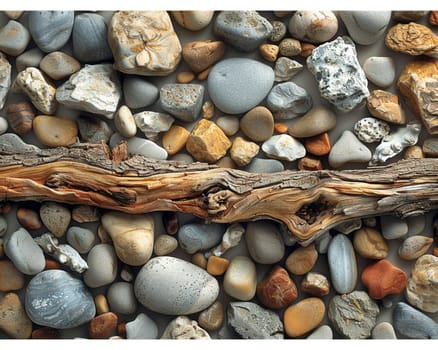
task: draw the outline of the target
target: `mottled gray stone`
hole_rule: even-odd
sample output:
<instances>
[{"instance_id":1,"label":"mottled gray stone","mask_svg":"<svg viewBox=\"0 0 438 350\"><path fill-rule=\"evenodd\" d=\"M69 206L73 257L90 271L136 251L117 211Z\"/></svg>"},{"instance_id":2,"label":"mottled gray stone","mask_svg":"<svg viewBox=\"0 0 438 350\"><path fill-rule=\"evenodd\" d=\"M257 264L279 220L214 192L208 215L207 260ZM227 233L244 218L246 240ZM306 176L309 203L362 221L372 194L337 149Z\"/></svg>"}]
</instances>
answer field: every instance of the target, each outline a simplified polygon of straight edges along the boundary
<instances>
[{"instance_id":1,"label":"mottled gray stone","mask_svg":"<svg viewBox=\"0 0 438 350\"><path fill-rule=\"evenodd\" d=\"M166 84L160 88L160 103L162 108L176 118L186 122L191 122L197 120L200 115L204 97L205 88L199 84Z\"/></svg>"},{"instance_id":2,"label":"mottled gray stone","mask_svg":"<svg viewBox=\"0 0 438 350\"><path fill-rule=\"evenodd\" d=\"M223 235L225 231L225 227L220 224L188 224L181 226L178 232L178 241L182 249L184 249L187 253L192 254L200 250L205 250L213 247L220 243Z\"/></svg>"},{"instance_id":3,"label":"mottled gray stone","mask_svg":"<svg viewBox=\"0 0 438 350\"><path fill-rule=\"evenodd\" d=\"M272 24L267 19L260 15L255 11L223 11L218 14L215 20L213 29L215 36L222 39L229 44L242 51L247 52L253 51L269 37L273 29Z\"/></svg>"},{"instance_id":4,"label":"mottled gray stone","mask_svg":"<svg viewBox=\"0 0 438 350\"><path fill-rule=\"evenodd\" d=\"M29 144L25 143L18 135L11 133L7 133L0 135L0 151L7 153L23 153L38 152L40 149L36 146Z\"/></svg>"},{"instance_id":5,"label":"mottled gray stone","mask_svg":"<svg viewBox=\"0 0 438 350\"><path fill-rule=\"evenodd\" d=\"M309 111L313 105L312 98L306 90L293 82L284 82L274 86L267 97L267 103L269 108L273 113L276 119L292 119Z\"/></svg>"},{"instance_id":6,"label":"mottled gray stone","mask_svg":"<svg viewBox=\"0 0 438 350\"><path fill-rule=\"evenodd\" d=\"M148 81L144 78L136 76L126 76L123 81L123 91L125 102L128 107L132 109L147 107L151 105L158 99L159 95L159 89L152 83Z\"/></svg>"},{"instance_id":7,"label":"mottled gray stone","mask_svg":"<svg viewBox=\"0 0 438 350\"><path fill-rule=\"evenodd\" d=\"M284 166L280 161L273 159L254 158L249 165L246 166L243 170L248 172L255 173L271 173L280 172L284 170Z\"/></svg>"},{"instance_id":8,"label":"mottled gray stone","mask_svg":"<svg viewBox=\"0 0 438 350\"><path fill-rule=\"evenodd\" d=\"M85 254L89 252L96 242L97 240L96 234L89 229L76 226L70 226L66 233L66 239L69 244L81 254Z\"/></svg>"},{"instance_id":9,"label":"mottled gray stone","mask_svg":"<svg viewBox=\"0 0 438 350\"><path fill-rule=\"evenodd\" d=\"M69 208L62 204L55 202L44 202L40 208L40 216L41 220L47 229L53 234L57 237L63 236L67 230L71 221L71 213Z\"/></svg>"},{"instance_id":10,"label":"mottled gray stone","mask_svg":"<svg viewBox=\"0 0 438 350\"><path fill-rule=\"evenodd\" d=\"M398 302L395 307L393 313L393 324L397 333L405 337L415 339L434 339L438 338L438 324L430 317L411 306L403 302Z\"/></svg>"},{"instance_id":11,"label":"mottled gray stone","mask_svg":"<svg viewBox=\"0 0 438 350\"><path fill-rule=\"evenodd\" d=\"M76 119L78 126L80 135L83 142L94 143L98 143L102 142L107 143L113 132L109 125L104 121L97 118L91 117L80 116Z\"/></svg>"},{"instance_id":12,"label":"mottled gray stone","mask_svg":"<svg viewBox=\"0 0 438 350\"><path fill-rule=\"evenodd\" d=\"M274 311L263 308L257 304L252 302L229 302L227 310L228 324L233 327L236 332L240 334L243 339L284 339L284 334L283 324L278 315Z\"/></svg>"},{"instance_id":13,"label":"mottled gray stone","mask_svg":"<svg viewBox=\"0 0 438 350\"><path fill-rule=\"evenodd\" d=\"M320 45L312 51L312 55L307 58L307 66L317 81L321 95L341 111L346 112L351 111L362 103L370 94L367 85L367 80L365 74L358 61L356 49L352 40L347 37L339 37L334 40Z\"/></svg>"},{"instance_id":14,"label":"mottled gray stone","mask_svg":"<svg viewBox=\"0 0 438 350\"><path fill-rule=\"evenodd\" d=\"M19 22L14 20L10 20L5 26L1 28L0 33L0 50L6 54L13 56L17 56L24 52L31 38L29 32L25 26Z\"/></svg>"},{"instance_id":15,"label":"mottled gray stone","mask_svg":"<svg viewBox=\"0 0 438 350\"><path fill-rule=\"evenodd\" d=\"M276 60L274 69L275 77L275 82L281 82L291 80L293 77L304 69L303 65L300 63L287 57L280 57Z\"/></svg>"},{"instance_id":16,"label":"mottled gray stone","mask_svg":"<svg viewBox=\"0 0 438 350\"><path fill-rule=\"evenodd\" d=\"M145 314L140 312L134 320L126 323L126 335L127 339L158 339L158 329L157 325L154 320Z\"/></svg>"},{"instance_id":17,"label":"mottled gray stone","mask_svg":"<svg viewBox=\"0 0 438 350\"><path fill-rule=\"evenodd\" d=\"M81 280L74 278L68 273L62 270L48 270L40 273L31 279L26 289L25 300L25 305L26 313L33 322L39 325L60 329L67 329L77 327L90 321L96 315L96 310L92 294L85 286Z\"/></svg>"},{"instance_id":18,"label":"mottled gray stone","mask_svg":"<svg viewBox=\"0 0 438 350\"><path fill-rule=\"evenodd\" d=\"M371 299L367 293L363 291L354 291L352 293L334 296L330 301L328 307L328 318L335 329L342 337L350 339L366 339L371 336L371 332L375 325L377 317L380 311L378 306L375 301Z\"/></svg>"},{"instance_id":19,"label":"mottled gray stone","mask_svg":"<svg viewBox=\"0 0 438 350\"><path fill-rule=\"evenodd\" d=\"M122 282L117 282L112 284L109 288L107 292L107 298L110 308L112 312L118 313L126 315L134 314L136 310L137 306L137 302L134 293L134 289L132 283Z\"/></svg>"}]
</instances>

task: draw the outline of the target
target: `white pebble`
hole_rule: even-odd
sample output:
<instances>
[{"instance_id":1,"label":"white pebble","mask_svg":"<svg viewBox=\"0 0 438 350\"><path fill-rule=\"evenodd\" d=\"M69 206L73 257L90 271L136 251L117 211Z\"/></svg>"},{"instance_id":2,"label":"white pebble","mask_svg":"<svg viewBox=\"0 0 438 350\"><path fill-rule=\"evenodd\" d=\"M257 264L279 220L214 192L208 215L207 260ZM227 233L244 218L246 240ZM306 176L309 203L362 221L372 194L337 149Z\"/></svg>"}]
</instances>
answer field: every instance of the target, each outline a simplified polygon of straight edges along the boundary
<instances>
[{"instance_id":1,"label":"white pebble","mask_svg":"<svg viewBox=\"0 0 438 350\"><path fill-rule=\"evenodd\" d=\"M6 132L8 128L8 122L6 118L0 116L0 135Z\"/></svg>"},{"instance_id":2,"label":"white pebble","mask_svg":"<svg viewBox=\"0 0 438 350\"><path fill-rule=\"evenodd\" d=\"M363 65L363 69L366 75L367 79L378 87L383 88L387 88L393 84L395 78L396 70L394 59L391 57L380 57L372 56L365 61Z\"/></svg>"}]
</instances>

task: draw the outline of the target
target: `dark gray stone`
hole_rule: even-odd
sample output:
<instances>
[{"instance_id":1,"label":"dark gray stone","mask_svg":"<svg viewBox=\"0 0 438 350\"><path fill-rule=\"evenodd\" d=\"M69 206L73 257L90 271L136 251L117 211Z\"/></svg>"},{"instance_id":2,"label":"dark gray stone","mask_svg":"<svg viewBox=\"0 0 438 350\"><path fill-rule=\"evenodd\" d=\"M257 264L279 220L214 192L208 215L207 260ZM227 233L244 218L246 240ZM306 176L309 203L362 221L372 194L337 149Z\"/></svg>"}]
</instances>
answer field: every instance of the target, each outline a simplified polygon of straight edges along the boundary
<instances>
[{"instance_id":1,"label":"dark gray stone","mask_svg":"<svg viewBox=\"0 0 438 350\"><path fill-rule=\"evenodd\" d=\"M432 319L420 311L409 305L403 302L398 302L393 311L393 325L397 333L406 337L416 339L428 339L432 338L434 339L438 338L438 324Z\"/></svg>"},{"instance_id":2,"label":"dark gray stone","mask_svg":"<svg viewBox=\"0 0 438 350\"><path fill-rule=\"evenodd\" d=\"M125 102L128 107L132 109L147 107L155 103L159 96L159 89L153 84L149 82L145 79L140 77L130 76L124 78L123 85L123 90Z\"/></svg>"},{"instance_id":3,"label":"dark gray stone","mask_svg":"<svg viewBox=\"0 0 438 350\"><path fill-rule=\"evenodd\" d=\"M81 116L77 118L77 122L79 130L80 135L83 142L95 143L99 143L102 141L107 143L113 133L113 131L106 122L97 118L86 116Z\"/></svg>"},{"instance_id":4,"label":"dark gray stone","mask_svg":"<svg viewBox=\"0 0 438 350\"><path fill-rule=\"evenodd\" d=\"M160 91L160 102L162 108L176 118L188 122L195 121L199 117L203 102L205 88L201 85L197 84L165 84Z\"/></svg>"}]
</instances>

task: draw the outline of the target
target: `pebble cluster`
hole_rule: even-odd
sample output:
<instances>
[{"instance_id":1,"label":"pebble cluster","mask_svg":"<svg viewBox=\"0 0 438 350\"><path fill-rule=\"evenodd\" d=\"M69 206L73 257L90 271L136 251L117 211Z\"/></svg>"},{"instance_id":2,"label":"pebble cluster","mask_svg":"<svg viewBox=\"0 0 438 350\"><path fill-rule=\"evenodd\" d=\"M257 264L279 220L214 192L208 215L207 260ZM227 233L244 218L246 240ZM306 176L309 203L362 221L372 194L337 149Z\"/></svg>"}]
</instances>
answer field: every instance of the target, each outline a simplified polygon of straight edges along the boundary
<instances>
[{"instance_id":1,"label":"pebble cluster","mask_svg":"<svg viewBox=\"0 0 438 350\"><path fill-rule=\"evenodd\" d=\"M105 143L112 147L126 139L128 152L163 161L204 162L255 173L272 173L287 170L351 169L386 164L395 160L438 156L437 96L438 89L438 12L434 11L215 11L3 11L0 15L0 150L10 152L71 145L81 142ZM98 339L292 339L355 339L438 338L438 220L432 215L401 218L394 215L359 219L338 226L303 246L296 242L282 225L268 220L228 224L208 224L193 216L167 212L132 215L86 206L49 202L0 203L0 338L35 339L83 338ZM361 49L382 43L385 56L367 56Z\"/></svg>"}]
</instances>

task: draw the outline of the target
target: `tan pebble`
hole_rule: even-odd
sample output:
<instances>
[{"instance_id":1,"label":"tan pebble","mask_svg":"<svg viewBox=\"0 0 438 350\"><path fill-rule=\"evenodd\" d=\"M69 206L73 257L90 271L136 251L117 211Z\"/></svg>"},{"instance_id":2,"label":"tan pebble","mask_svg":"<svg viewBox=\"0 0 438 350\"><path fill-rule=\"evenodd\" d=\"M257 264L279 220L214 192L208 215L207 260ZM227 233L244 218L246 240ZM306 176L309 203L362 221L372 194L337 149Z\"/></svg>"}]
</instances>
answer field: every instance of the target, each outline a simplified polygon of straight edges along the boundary
<instances>
[{"instance_id":1,"label":"tan pebble","mask_svg":"<svg viewBox=\"0 0 438 350\"><path fill-rule=\"evenodd\" d=\"M386 241L380 232L372 228L368 227L363 227L354 233L353 245L356 252L361 256L368 259L382 259L387 257L389 252L389 248Z\"/></svg>"},{"instance_id":2,"label":"tan pebble","mask_svg":"<svg viewBox=\"0 0 438 350\"><path fill-rule=\"evenodd\" d=\"M206 80L207 79L210 72L212 68L213 67L210 67L201 72L197 75L197 80L202 81Z\"/></svg>"},{"instance_id":3,"label":"tan pebble","mask_svg":"<svg viewBox=\"0 0 438 350\"><path fill-rule=\"evenodd\" d=\"M292 57L297 56L301 54L301 45L299 41L295 39L289 38L285 38L280 42L279 47L279 53L281 56Z\"/></svg>"},{"instance_id":4,"label":"tan pebble","mask_svg":"<svg viewBox=\"0 0 438 350\"><path fill-rule=\"evenodd\" d=\"M215 113L215 107L214 105L211 101L207 101L203 104L202 109L202 117L206 119L212 119Z\"/></svg>"},{"instance_id":5,"label":"tan pebble","mask_svg":"<svg viewBox=\"0 0 438 350\"><path fill-rule=\"evenodd\" d=\"M72 216L73 220L79 223L84 223L95 222L99 221L100 217L100 214L98 208L96 207L91 206L87 205L78 205L73 208L72 212Z\"/></svg>"},{"instance_id":6,"label":"tan pebble","mask_svg":"<svg viewBox=\"0 0 438 350\"><path fill-rule=\"evenodd\" d=\"M233 298L243 301L249 301L255 296L257 283L256 265L251 259L246 256L237 256L232 259L223 279L223 286L226 293Z\"/></svg>"},{"instance_id":7,"label":"tan pebble","mask_svg":"<svg viewBox=\"0 0 438 350\"><path fill-rule=\"evenodd\" d=\"M199 11L173 11L171 12L174 19L179 25L188 30L195 31L201 30L207 26L211 21L214 15L214 11L203 11L197 10Z\"/></svg>"},{"instance_id":8,"label":"tan pebble","mask_svg":"<svg viewBox=\"0 0 438 350\"><path fill-rule=\"evenodd\" d=\"M301 43L301 51L300 56L304 57L305 58L309 57L312 54L313 50L317 47L313 44L309 43L302 42L304 43Z\"/></svg>"},{"instance_id":9,"label":"tan pebble","mask_svg":"<svg viewBox=\"0 0 438 350\"><path fill-rule=\"evenodd\" d=\"M207 272L214 276L218 276L223 275L226 271L229 265L229 260L225 258L216 256L213 255L208 258L207 263Z\"/></svg>"},{"instance_id":10,"label":"tan pebble","mask_svg":"<svg viewBox=\"0 0 438 350\"><path fill-rule=\"evenodd\" d=\"M322 170L323 168L321 160L312 158L310 157L305 157L298 159L297 164L298 169L301 170L314 171L318 170Z\"/></svg>"},{"instance_id":11,"label":"tan pebble","mask_svg":"<svg viewBox=\"0 0 438 350\"><path fill-rule=\"evenodd\" d=\"M45 73L51 78L55 80L59 80L68 77L74 73L80 70L81 66L80 62L73 57L68 55L63 52L59 51L54 51L46 55L40 62L40 66L41 70Z\"/></svg>"},{"instance_id":12,"label":"tan pebble","mask_svg":"<svg viewBox=\"0 0 438 350\"><path fill-rule=\"evenodd\" d=\"M281 123L275 123L274 125L274 129L277 133L282 134L287 133L288 131L288 125Z\"/></svg>"},{"instance_id":13,"label":"tan pebble","mask_svg":"<svg viewBox=\"0 0 438 350\"><path fill-rule=\"evenodd\" d=\"M244 166L250 163L255 156L259 153L260 146L253 142L245 140L241 137L236 137L233 142L232 146L230 150L230 154L233 161L239 166Z\"/></svg>"},{"instance_id":14,"label":"tan pebble","mask_svg":"<svg viewBox=\"0 0 438 350\"><path fill-rule=\"evenodd\" d=\"M199 73L204 71L213 65L220 60L224 55L226 46L224 42L218 41L193 41L195 42L190 42L184 45L182 53L184 60L188 65L195 73Z\"/></svg>"},{"instance_id":15,"label":"tan pebble","mask_svg":"<svg viewBox=\"0 0 438 350\"><path fill-rule=\"evenodd\" d=\"M200 313L198 319L198 323L200 327L208 331L215 331L221 328L223 324L224 320L224 309L223 305L220 301L216 301L208 308Z\"/></svg>"},{"instance_id":16,"label":"tan pebble","mask_svg":"<svg viewBox=\"0 0 438 350\"><path fill-rule=\"evenodd\" d=\"M38 212L32 209L23 207L21 207L17 209L16 215L17 219L21 226L22 226L28 230L37 230L41 228L42 227L42 223L39 216Z\"/></svg>"},{"instance_id":17,"label":"tan pebble","mask_svg":"<svg viewBox=\"0 0 438 350\"><path fill-rule=\"evenodd\" d=\"M406 123L406 119L405 112L399 104L398 96L389 92L381 90L373 90L368 98L366 103L368 110L372 116L385 121L395 124L401 125Z\"/></svg>"},{"instance_id":18,"label":"tan pebble","mask_svg":"<svg viewBox=\"0 0 438 350\"><path fill-rule=\"evenodd\" d=\"M177 239L172 236L165 234L161 234L155 239L154 246L154 251L155 255L160 256L167 255L171 253L177 248L178 244L178 243Z\"/></svg>"},{"instance_id":19,"label":"tan pebble","mask_svg":"<svg viewBox=\"0 0 438 350\"><path fill-rule=\"evenodd\" d=\"M3 11L10 19L14 19L14 20L19 18L23 13L25 11Z\"/></svg>"},{"instance_id":20,"label":"tan pebble","mask_svg":"<svg viewBox=\"0 0 438 350\"><path fill-rule=\"evenodd\" d=\"M304 145L306 149L307 152L317 156L321 156L325 155L329 153L331 149L331 143L329 135L327 132L311 137L307 138L304 141Z\"/></svg>"},{"instance_id":21,"label":"tan pebble","mask_svg":"<svg viewBox=\"0 0 438 350\"><path fill-rule=\"evenodd\" d=\"M231 169L235 169L237 166L236 164L231 157L226 156L222 158L215 164L218 166L218 167Z\"/></svg>"},{"instance_id":22,"label":"tan pebble","mask_svg":"<svg viewBox=\"0 0 438 350\"><path fill-rule=\"evenodd\" d=\"M117 111L114 117L114 121L116 129L123 137L129 138L135 136L137 132L137 127L134 116L128 106L122 105Z\"/></svg>"},{"instance_id":23,"label":"tan pebble","mask_svg":"<svg viewBox=\"0 0 438 350\"><path fill-rule=\"evenodd\" d=\"M438 25L438 11L430 11L429 16L429 17L428 21L430 25L434 25L434 26Z\"/></svg>"},{"instance_id":24,"label":"tan pebble","mask_svg":"<svg viewBox=\"0 0 438 350\"><path fill-rule=\"evenodd\" d=\"M418 258L426 253L433 242L433 238L419 235L415 235L407 238L402 243L399 248L398 253L401 258L405 260L413 260Z\"/></svg>"},{"instance_id":25,"label":"tan pebble","mask_svg":"<svg viewBox=\"0 0 438 350\"><path fill-rule=\"evenodd\" d=\"M316 262L318 257L318 253L315 247L315 243L313 243L306 247L299 247L289 255L285 262L285 266L288 271L293 274L298 275L304 275L312 269Z\"/></svg>"},{"instance_id":26,"label":"tan pebble","mask_svg":"<svg viewBox=\"0 0 438 350\"><path fill-rule=\"evenodd\" d=\"M192 82L195 78L195 74L193 72L187 71L183 71L179 73L178 72L176 79L178 83L188 83Z\"/></svg>"},{"instance_id":27,"label":"tan pebble","mask_svg":"<svg viewBox=\"0 0 438 350\"><path fill-rule=\"evenodd\" d=\"M325 317L325 306L323 301L319 298L311 297L302 300L286 309L283 316L285 333L290 337L299 337L317 328Z\"/></svg>"},{"instance_id":28,"label":"tan pebble","mask_svg":"<svg viewBox=\"0 0 438 350\"><path fill-rule=\"evenodd\" d=\"M30 337L32 332L32 322L28 317L18 295L14 293L8 293L0 298L0 330L4 331L8 335L13 338L18 339L26 339Z\"/></svg>"},{"instance_id":29,"label":"tan pebble","mask_svg":"<svg viewBox=\"0 0 438 350\"><path fill-rule=\"evenodd\" d=\"M420 159L424 158L424 154L422 149L420 146L414 145L416 146L410 146L406 147L404 154L404 159Z\"/></svg>"},{"instance_id":30,"label":"tan pebble","mask_svg":"<svg viewBox=\"0 0 438 350\"><path fill-rule=\"evenodd\" d=\"M191 261L192 263L204 269L206 269L207 265L207 260L203 254L201 253L197 253L193 255Z\"/></svg>"},{"instance_id":31,"label":"tan pebble","mask_svg":"<svg viewBox=\"0 0 438 350\"><path fill-rule=\"evenodd\" d=\"M303 292L311 294L311 295L321 297L330 293L330 284L326 276L322 275L323 274L312 272L308 272L301 282L301 289Z\"/></svg>"},{"instance_id":32,"label":"tan pebble","mask_svg":"<svg viewBox=\"0 0 438 350\"><path fill-rule=\"evenodd\" d=\"M0 292L6 292L11 291L18 290L24 287L25 283L25 279L23 274L17 269L11 261L7 260L0 260Z\"/></svg>"},{"instance_id":33,"label":"tan pebble","mask_svg":"<svg viewBox=\"0 0 438 350\"><path fill-rule=\"evenodd\" d=\"M33 122L33 130L38 140L44 145L53 147L68 146L77 142L78 138L78 128L75 121L63 118L43 115L38 115Z\"/></svg>"},{"instance_id":34,"label":"tan pebble","mask_svg":"<svg viewBox=\"0 0 438 350\"><path fill-rule=\"evenodd\" d=\"M100 240L100 243L112 243L112 240L110 236L103 226L101 225L99 225L97 229L97 234Z\"/></svg>"},{"instance_id":35,"label":"tan pebble","mask_svg":"<svg viewBox=\"0 0 438 350\"><path fill-rule=\"evenodd\" d=\"M111 312L107 312L99 315L94 318L90 321L88 329L90 339L106 339L110 337L116 331L118 318L116 314Z\"/></svg>"},{"instance_id":36,"label":"tan pebble","mask_svg":"<svg viewBox=\"0 0 438 350\"><path fill-rule=\"evenodd\" d=\"M172 125L170 129L163 134L162 141L162 145L169 155L173 155L177 153L183 149L189 137L190 133L188 130L181 126L177 125Z\"/></svg>"},{"instance_id":37,"label":"tan pebble","mask_svg":"<svg viewBox=\"0 0 438 350\"><path fill-rule=\"evenodd\" d=\"M240 121L239 118L232 116L223 116L218 118L216 122L218 126L222 129L227 136L231 136L235 134L239 131L239 125Z\"/></svg>"},{"instance_id":38,"label":"tan pebble","mask_svg":"<svg viewBox=\"0 0 438 350\"><path fill-rule=\"evenodd\" d=\"M109 312L109 305L106 296L103 294L99 294L94 297L94 300L96 308L96 312L98 315L103 314Z\"/></svg>"},{"instance_id":39,"label":"tan pebble","mask_svg":"<svg viewBox=\"0 0 438 350\"><path fill-rule=\"evenodd\" d=\"M271 44L263 44L259 46L259 51L260 53L263 58L270 62L275 62L277 59L279 52L279 46Z\"/></svg>"},{"instance_id":40,"label":"tan pebble","mask_svg":"<svg viewBox=\"0 0 438 350\"><path fill-rule=\"evenodd\" d=\"M257 106L249 111L241 118L240 125L241 130L247 137L253 141L260 142L268 140L273 134L274 130L274 118L270 110L263 106Z\"/></svg>"},{"instance_id":41,"label":"tan pebble","mask_svg":"<svg viewBox=\"0 0 438 350\"><path fill-rule=\"evenodd\" d=\"M6 116L8 120L9 124L11 128L16 134L20 135L24 135L31 131L32 129L33 120L35 116L35 110L33 106L27 101L17 103L8 105L6 109Z\"/></svg>"}]
</instances>

